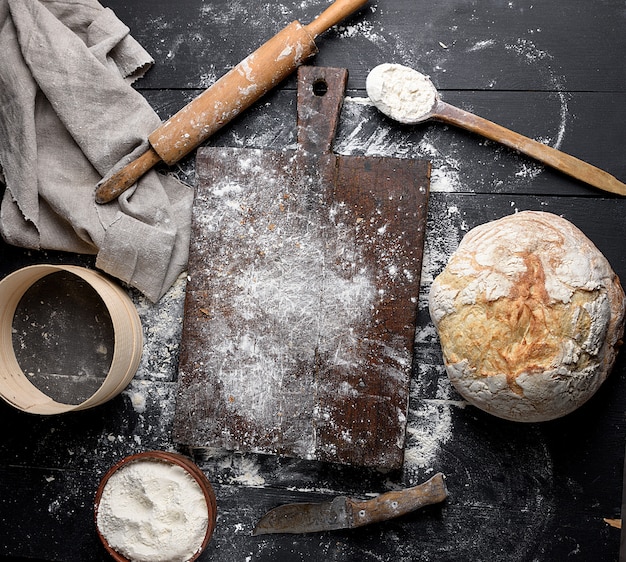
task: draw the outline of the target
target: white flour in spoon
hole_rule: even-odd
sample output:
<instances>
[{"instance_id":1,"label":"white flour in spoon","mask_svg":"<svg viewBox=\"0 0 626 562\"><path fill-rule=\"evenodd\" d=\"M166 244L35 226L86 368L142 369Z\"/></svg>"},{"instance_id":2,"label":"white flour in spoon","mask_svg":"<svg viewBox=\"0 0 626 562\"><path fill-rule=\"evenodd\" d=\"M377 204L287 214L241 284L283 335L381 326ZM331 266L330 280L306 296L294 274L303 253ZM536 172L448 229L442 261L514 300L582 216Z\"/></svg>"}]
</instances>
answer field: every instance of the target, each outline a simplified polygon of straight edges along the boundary
<instances>
[{"instance_id":1,"label":"white flour in spoon","mask_svg":"<svg viewBox=\"0 0 626 562\"><path fill-rule=\"evenodd\" d=\"M98 529L112 548L130 560L136 562L186 562L201 548L208 526L208 509L206 500L198 482L180 466L166 462L148 460L129 463L112 474L104 487L97 514Z\"/></svg>"},{"instance_id":2,"label":"white flour in spoon","mask_svg":"<svg viewBox=\"0 0 626 562\"><path fill-rule=\"evenodd\" d=\"M436 89L428 77L404 65L384 63L374 68L368 75L366 82L366 88L369 98L380 111L391 118L403 123L410 124L422 121L433 108L437 100L437 93Z\"/></svg>"}]
</instances>

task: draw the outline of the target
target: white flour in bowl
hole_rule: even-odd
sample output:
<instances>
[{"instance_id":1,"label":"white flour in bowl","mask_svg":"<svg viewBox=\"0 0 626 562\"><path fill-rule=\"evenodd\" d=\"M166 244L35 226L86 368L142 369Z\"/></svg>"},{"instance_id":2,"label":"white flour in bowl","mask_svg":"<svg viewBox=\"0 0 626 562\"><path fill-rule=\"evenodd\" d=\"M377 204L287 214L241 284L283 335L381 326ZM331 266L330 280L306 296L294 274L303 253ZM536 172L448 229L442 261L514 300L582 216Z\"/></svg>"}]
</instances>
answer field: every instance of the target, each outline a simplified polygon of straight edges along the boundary
<instances>
[{"instance_id":1,"label":"white flour in bowl","mask_svg":"<svg viewBox=\"0 0 626 562\"><path fill-rule=\"evenodd\" d=\"M103 490L97 514L97 524L101 533L111 547L130 560L137 562L186 562L201 548L208 526L208 507L202 489L190 474L178 465L154 460L133 461L122 467L111 475Z\"/></svg>"}]
</instances>

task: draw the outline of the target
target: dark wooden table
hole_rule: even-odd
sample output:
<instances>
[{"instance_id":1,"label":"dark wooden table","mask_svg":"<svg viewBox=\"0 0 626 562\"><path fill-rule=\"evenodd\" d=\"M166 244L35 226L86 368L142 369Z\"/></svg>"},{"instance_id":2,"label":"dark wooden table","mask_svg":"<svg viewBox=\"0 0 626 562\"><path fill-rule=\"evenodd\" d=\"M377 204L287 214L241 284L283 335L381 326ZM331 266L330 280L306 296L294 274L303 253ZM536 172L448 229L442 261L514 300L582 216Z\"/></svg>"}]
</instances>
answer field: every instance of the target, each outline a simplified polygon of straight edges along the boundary
<instances>
[{"instance_id":1,"label":"dark wooden table","mask_svg":"<svg viewBox=\"0 0 626 562\"><path fill-rule=\"evenodd\" d=\"M450 386L443 369L440 348L425 305L430 284L468 228L526 208L561 214L583 230L606 256L621 279L626 279L626 202L565 177L492 142L441 124L398 126L360 102L369 69L382 62L404 63L429 75L447 101L576 156L626 181L626 7L622 0L542 0L420 2L413 0L379 0L318 39L320 51L311 64L349 69L348 90L334 149L337 153L429 159L433 168L404 468L393 473L291 459L203 450L189 452L215 485L219 512L216 533L201 560L227 562L322 560L333 561L617 561L621 534L614 521L621 518L622 477L626 428L626 358L621 355L612 374L593 399L568 417L542 424L518 424L499 420L465 404ZM176 449L171 437L185 281L183 277L156 306L131 290L145 329L146 345L139 371L127 390L107 404L85 412L49 417L24 414L0 403L0 557L17 560L94 561L108 559L96 536L92 516L94 494L100 478L111 465L124 456L147 449ZM137 86L163 119L167 118L294 18L307 23L327 6L326 0L260 2L251 0L103 1L112 8L157 62ZM288 501L328 499L339 494L363 495L420 483L438 470L446 474L450 495L445 504L360 530L304 535L251 537L254 522L269 508ZM293 76L209 141L207 145L282 149L295 143L295 81ZM1 245L0 266L3 276L27 264L46 262L92 264L90 257L28 251ZM190 154L174 171L185 181L194 184L194 157Z\"/></svg>"}]
</instances>

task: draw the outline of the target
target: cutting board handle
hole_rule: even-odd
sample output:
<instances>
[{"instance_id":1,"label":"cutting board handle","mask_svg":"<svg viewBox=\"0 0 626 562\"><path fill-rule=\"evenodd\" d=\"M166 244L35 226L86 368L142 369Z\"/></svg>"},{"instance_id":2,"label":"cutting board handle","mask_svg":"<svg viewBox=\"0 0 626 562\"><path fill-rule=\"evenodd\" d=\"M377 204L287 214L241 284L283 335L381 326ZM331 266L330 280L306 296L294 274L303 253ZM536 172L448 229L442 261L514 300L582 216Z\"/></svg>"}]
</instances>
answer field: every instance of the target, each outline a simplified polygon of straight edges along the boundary
<instances>
[{"instance_id":1,"label":"cutting board handle","mask_svg":"<svg viewBox=\"0 0 626 562\"><path fill-rule=\"evenodd\" d=\"M309 155L320 155L331 151L343 103L348 74L347 69L309 66L301 66L298 71L298 98L297 137L299 149Z\"/></svg>"}]
</instances>

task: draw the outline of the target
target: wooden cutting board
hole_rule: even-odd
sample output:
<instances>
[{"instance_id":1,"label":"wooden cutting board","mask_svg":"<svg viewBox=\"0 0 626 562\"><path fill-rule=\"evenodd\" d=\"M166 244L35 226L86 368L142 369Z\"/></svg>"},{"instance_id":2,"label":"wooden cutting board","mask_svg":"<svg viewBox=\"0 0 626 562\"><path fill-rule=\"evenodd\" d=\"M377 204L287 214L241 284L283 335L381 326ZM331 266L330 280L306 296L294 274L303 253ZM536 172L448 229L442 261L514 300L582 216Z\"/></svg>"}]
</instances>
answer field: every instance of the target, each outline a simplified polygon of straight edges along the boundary
<instances>
[{"instance_id":1,"label":"wooden cutting board","mask_svg":"<svg viewBox=\"0 0 626 562\"><path fill-rule=\"evenodd\" d=\"M409 388L429 186L430 163L422 160L334 155L331 150L347 81L347 70L305 66L298 73L298 143L295 149L278 151L211 147L197 151L198 186L194 208L174 430L177 442L196 448L213 447L391 469L402 466Z\"/></svg>"}]
</instances>

